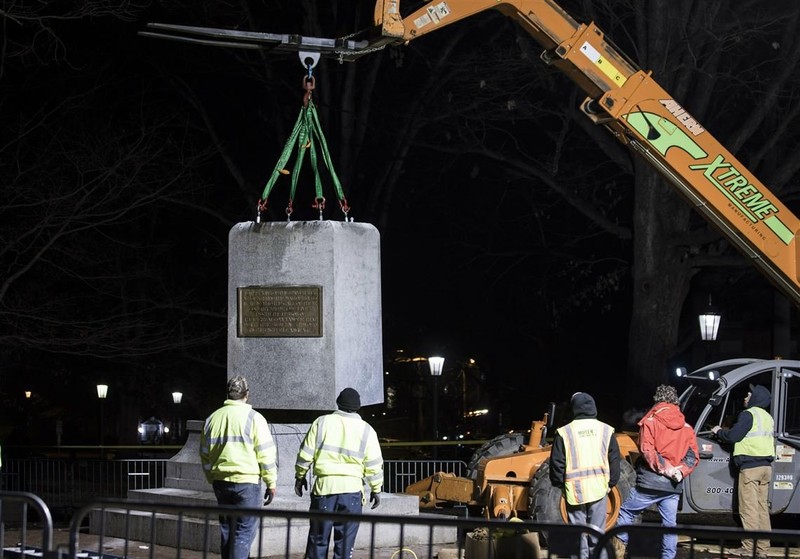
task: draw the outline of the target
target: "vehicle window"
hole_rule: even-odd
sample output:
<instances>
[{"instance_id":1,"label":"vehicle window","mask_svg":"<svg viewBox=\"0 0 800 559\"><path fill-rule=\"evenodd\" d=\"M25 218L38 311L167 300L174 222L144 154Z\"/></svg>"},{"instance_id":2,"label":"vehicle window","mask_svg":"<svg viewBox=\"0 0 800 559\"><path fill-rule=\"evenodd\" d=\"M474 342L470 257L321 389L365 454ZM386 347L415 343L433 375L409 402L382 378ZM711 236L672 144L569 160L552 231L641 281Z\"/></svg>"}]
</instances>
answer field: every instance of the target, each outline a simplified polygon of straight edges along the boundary
<instances>
[{"instance_id":1,"label":"vehicle window","mask_svg":"<svg viewBox=\"0 0 800 559\"><path fill-rule=\"evenodd\" d=\"M682 410L687 422L695 427L698 433L709 431L717 424L728 429L734 424L739 413L744 410L744 398L750 390L750 384L761 385L773 392L773 368L750 377L728 391L717 406L713 407L705 417L701 417L711 395L719 387L717 383L700 384L691 387L681 396ZM797 376L795 384L796 427L798 436L800 436L800 376ZM702 419L702 424L697 423Z\"/></svg>"},{"instance_id":2,"label":"vehicle window","mask_svg":"<svg viewBox=\"0 0 800 559\"><path fill-rule=\"evenodd\" d=\"M766 388L772 393L773 389L772 385L773 371L769 370L758 374L740 383L728 393L724 411L720 425L725 428L730 428L736 420L739 413L745 409L744 403L744 399L750 390L750 385L760 385Z\"/></svg>"},{"instance_id":3,"label":"vehicle window","mask_svg":"<svg viewBox=\"0 0 800 559\"><path fill-rule=\"evenodd\" d=\"M745 384L743 387L741 384L728 393L725 410L722 416L720 425L724 428L729 428L734 424L739 413L745 409L744 403L744 399L749 391L749 387Z\"/></svg>"},{"instance_id":4,"label":"vehicle window","mask_svg":"<svg viewBox=\"0 0 800 559\"><path fill-rule=\"evenodd\" d=\"M795 436L800 436L800 377L795 373L785 378L786 395L784 419L783 431L788 435Z\"/></svg>"},{"instance_id":5,"label":"vehicle window","mask_svg":"<svg viewBox=\"0 0 800 559\"><path fill-rule=\"evenodd\" d=\"M716 424L716 410L713 410L709 417L705 419L705 425L697 427L697 423L701 414L704 410L713 391L718 386L715 384L709 385L691 386L681 398L682 402L682 410L684 414L686 422L696 428L698 432L708 430Z\"/></svg>"}]
</instances>

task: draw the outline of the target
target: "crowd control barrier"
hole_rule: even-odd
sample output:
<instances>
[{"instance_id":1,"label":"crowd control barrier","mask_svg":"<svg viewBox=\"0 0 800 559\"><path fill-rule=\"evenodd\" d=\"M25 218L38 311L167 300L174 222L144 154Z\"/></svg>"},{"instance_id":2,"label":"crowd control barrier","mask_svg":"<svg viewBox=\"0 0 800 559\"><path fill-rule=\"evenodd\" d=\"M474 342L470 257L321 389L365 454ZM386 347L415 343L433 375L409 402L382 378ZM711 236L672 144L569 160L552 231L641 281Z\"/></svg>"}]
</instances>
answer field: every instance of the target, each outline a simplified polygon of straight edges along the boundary
<instances>
[{"instance_id":1,"label":"crowd control barrier","mask_svg":"<svg viewBox=\"0 0 800 559\"><path fill-rule=\"evenodd\" d=\"M0 491L0 537L3 547L3 559L20 558L29 554L27 550L33 550L41 556L52 553L54 549L53 532L53 520L49 509L41 498L31 493ZM16 528L10 532L6 531L8 526Z\"/></svg>"},{"instance_id":2,"label":"crowd control barrier","mask_svg":"<svg viewBox=\"0 0 800 559\"><path fill-rule=\"evenodd\" d=\"M626 557L637 558L651 557L660 558L663 537L668 534L677 535L679 542L678 557L719 559L738 558L732 551L740 547L745 540L752 545L758 540L769 540L771 545L768 558L800 558L800 530L745 531L737 527L717 526L719 527L680 525L668 528L655 524L635 524L637 525L615 527L607 531L599 540L598 547L611 549L613 537L626 532L628 538ZM752 552L751 559L761 559L755 550L755 544L751 546Z\"/></svg>"},{"instance_id":3,"label":"crowd control barrier","mask_svg":"<svg viewBox=\"0 0 800 559\"><path fill-rule=\"evenodd\" d=\"M145 490L163 487L168 459L124 459L116 460L49 458L4 459L3 469L0 473L0 490L33 493L43 500L57 518L67 515L80 506L99 498L126 499L131 490ZM467 476L467 463L457 460L384 460L384 493L401 493L408 486L441 471L452 473L457 476Z\"/></svg>"},{"instance_id":4,"label":"crowd control barrier","mask_svg":"<svg viewBox=\"0 0 800 559\"><path fill-rule=\"evenodd\" d=\"M677 534L680 539L678 559L730 557L727 549L740 546L742 539L771 539L770 557L800 557L800 531L745 532L737 528L681 525L668 529L651 523L616 527L603 534L588 526L493 520L433 514L398 516L379 514L377 510L357 515L271 509L242 509L218 506L187 506L176 503L162 504L99 499L76 510L67 529L54 532L52 518L46 506L37 496L27 493L0 492L0 531L4 559L26 559L37 557L48 559L217 559L219 542L218 516L223 515L247 515L258 517L258 533L251 550L251 557L300 559L303 555L309 522L315 520L358 521L361 527L353 559L546 559L577 555L581 537L592 536L599 542L589 559L618 559L611 544L614 536L624 531L629 535L628 558L660 557L661 538L666 534Z\"/></svg>"}]
</instances>

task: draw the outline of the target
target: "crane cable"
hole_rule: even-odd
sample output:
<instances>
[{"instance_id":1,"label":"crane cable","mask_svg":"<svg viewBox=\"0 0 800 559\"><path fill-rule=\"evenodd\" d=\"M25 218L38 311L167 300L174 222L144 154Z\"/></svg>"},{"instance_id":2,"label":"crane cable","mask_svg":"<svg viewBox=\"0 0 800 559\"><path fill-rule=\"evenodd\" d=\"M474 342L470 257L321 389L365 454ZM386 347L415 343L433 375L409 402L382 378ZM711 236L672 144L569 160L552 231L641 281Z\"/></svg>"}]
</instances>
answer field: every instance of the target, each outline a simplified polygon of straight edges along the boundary
<instances>
[{"instance_id":1,"label":"crane cable","mask_svg":"<svg viewBox=\"0 0 800 559\"><path fill-rule=\"evenodd\" d=\"M257 204L257 223L261 222L261 213L267 211L268 197L279 176L290 173L285 167L294 149L296 153L295 165L291 172L291 181L289 200L286 209L287 221L291 220L296 190L303 161L307 151L314 175L315 189L316 194L312 208L319 210L319 220L322 220L325 201L318 162L317 143L319 144L322 160L330 173L338 201L346 221L353 221L347 216L350 208L344 195L340 181L335 171L326 141L312 97L312 93L315 87L315 79L312 74L312 64L307 63L307 75L303 77L304 100L299 116L270 177Z\"/></svg>"}]
</instances>

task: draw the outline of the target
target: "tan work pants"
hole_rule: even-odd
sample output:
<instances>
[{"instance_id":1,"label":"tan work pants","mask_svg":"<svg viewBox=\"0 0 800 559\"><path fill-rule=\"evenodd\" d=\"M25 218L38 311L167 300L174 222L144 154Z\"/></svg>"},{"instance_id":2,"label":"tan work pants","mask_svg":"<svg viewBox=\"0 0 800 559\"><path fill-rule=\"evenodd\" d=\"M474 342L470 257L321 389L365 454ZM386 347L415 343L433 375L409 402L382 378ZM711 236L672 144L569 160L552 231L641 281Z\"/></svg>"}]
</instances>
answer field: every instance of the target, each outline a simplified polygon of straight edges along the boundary
<instances>
[{"instance_id":1,"label":"tan work pants","mask_svg":"<svg viewBox=\"0 0 800 559\"><path fill-rule=\"evenodd\" d=\"M738 498L739 514L744 530L771 531L771 525L769 512L768 491L772 476L772 466L761 466L740 470L738 477ZM770 540L757 540L757 556L767 555L770 545ZM753 541L746 539L742 541L742 549L752 554Z\"/></svg>"}]
</instances>

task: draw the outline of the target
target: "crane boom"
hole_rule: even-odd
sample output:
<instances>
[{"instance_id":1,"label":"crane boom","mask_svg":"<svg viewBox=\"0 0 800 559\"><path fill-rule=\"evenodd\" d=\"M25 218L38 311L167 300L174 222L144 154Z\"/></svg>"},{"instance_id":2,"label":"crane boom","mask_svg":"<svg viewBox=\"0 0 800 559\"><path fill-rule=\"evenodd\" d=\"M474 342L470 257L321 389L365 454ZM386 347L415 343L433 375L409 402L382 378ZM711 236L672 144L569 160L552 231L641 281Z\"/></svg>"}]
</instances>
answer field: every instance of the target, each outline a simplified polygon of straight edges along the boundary
<instances>
[{"instance_id":1,"label":"crane boom","mask_svg":"<svg viewBox=\"0 0 800 559\"><path fill-rule=\"evenodd\" d=\"M767 276L791 300L800 307L800 286L798 264L798 218L762 183L652 78L651 72L643 71L615 48L594 23L579 24L553 0L432 0L405 17L400 14L400 0L376 0L373 25L366 40L330 39L158 24L149 24L143 35L225 46L301 52L315 52L344 61L352 61L388 45L402 45L481 12L493 9L518 22L543 48L541 59L570 78L587 95L579 108L594 123L605 127L622 143L640 155L658 171L710 222Z\"/></svg>"},{"instance_id":2,"label":"crane boom","mask_svg":"<svg viewBox=\"0 0 800 559\"><path fill-rule=\"evenodd\" d=\"M375 11L376 36L369 41L371 45L404 43L485 10L494 9L515 20L543 47L542 60L563 72L588 95L581 105L582 112L594 122L607 128L618 140L638 153L666 178L686 199L796 304L800 306L800 282L798 278L798 219L784 204L653 79L651 73L639 69L612 45L594 23L579 24L551 0L434 0L402 19L399 15L399 0L378 0Z\"/></svg>"}]
</instances>

